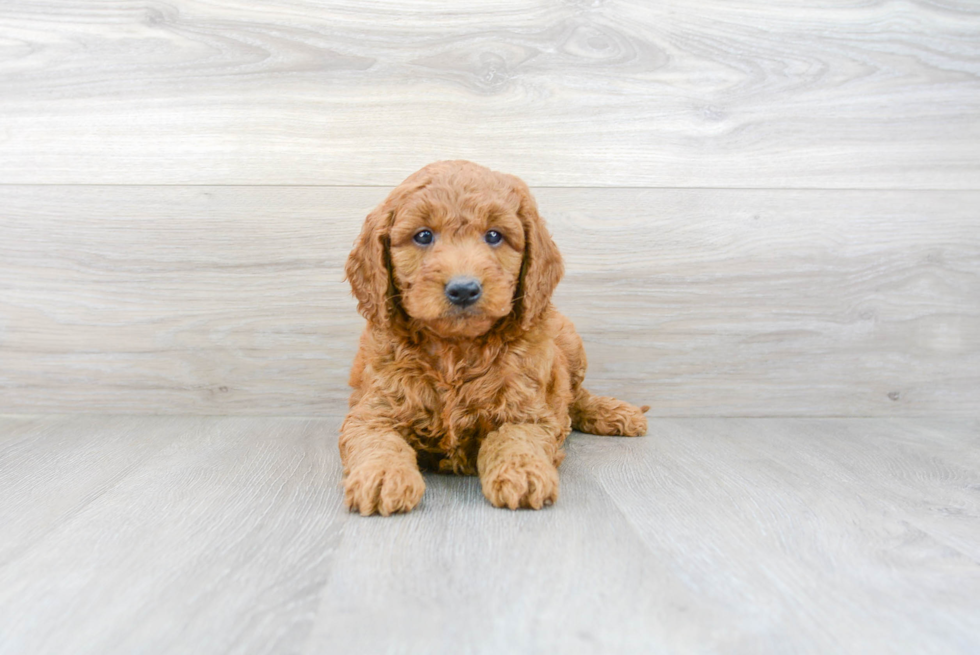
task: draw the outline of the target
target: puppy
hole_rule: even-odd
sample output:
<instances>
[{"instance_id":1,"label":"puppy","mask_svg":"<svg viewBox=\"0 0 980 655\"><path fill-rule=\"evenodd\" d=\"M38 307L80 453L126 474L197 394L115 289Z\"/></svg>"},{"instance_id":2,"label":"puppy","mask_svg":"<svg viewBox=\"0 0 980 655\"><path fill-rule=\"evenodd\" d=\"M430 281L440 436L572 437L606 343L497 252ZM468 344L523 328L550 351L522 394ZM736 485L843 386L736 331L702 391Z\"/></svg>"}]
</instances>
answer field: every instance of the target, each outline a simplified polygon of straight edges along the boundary
<instances>
[{"instance_id":1,"label":"puppy","mask_svg":"<svg viewBox=\"0 0 980 655\"><path fill-rule=\"evenodd\" d=\"M572 323L555 309L549 300L563 273L563 261L538 212L528 187L519 179L464 160L433 163L410 176L368 215L346 265L346 275L367 324L350 374L350 410L342 426L339 444L344 470L345 501L349 509L365 515L411 511L421 500L425 486L419 467L480 477L483 494L496 507L539 509L556 501L559 489L558 467L564 456L561 446L572 428L597 435L643 436L647 428L646 408L590 394L582 385L586 369L585 351Z\"/></svg>"}]
</instances>

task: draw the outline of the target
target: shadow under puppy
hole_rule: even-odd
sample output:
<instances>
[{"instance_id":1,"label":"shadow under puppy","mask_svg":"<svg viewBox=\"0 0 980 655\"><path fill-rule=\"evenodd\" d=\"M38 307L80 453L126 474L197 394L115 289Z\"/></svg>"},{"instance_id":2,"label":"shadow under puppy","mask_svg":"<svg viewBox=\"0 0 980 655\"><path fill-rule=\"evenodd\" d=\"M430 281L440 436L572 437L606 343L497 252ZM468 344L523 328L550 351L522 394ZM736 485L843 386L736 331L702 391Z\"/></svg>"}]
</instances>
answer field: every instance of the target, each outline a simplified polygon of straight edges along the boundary
<instances>
[{"instance_id":1,"label":"shadow under puppy","mask_svg":"<svg viewBox=\"0 0 980 655\"><path fill-rule=\"evenodd\" d=\"M612 398L591 395L582 385L587 365L583 345L571 322L555 309L549 300L563 273L562 259L539 214L528 188L520 179L465 161L445 161L428 165L405 180L367 218L346 265L346 274L367 324L351 372L350 411L342 425L339 444L343 467L346 506L365 515L410 511L420 502L425 486L419 467L480 477L483 493L494 506L540 508L557 500L559 485L557 468L564 456L561 446L572 428L593 434L639 436L648 428L644 409Z\"/></svg>"}]
</instances>

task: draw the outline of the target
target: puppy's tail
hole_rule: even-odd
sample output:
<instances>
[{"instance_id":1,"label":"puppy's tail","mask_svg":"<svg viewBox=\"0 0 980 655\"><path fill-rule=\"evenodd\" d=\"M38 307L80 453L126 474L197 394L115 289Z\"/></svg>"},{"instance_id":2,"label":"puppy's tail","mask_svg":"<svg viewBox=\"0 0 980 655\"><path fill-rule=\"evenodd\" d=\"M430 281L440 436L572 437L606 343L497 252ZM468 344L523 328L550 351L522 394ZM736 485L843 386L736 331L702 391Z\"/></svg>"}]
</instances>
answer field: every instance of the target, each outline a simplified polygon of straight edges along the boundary
<instances>
[{"instance_id":1,"label":"puppy's tail","mask_svg":"<svg viewBox=\"0 0 980 655\"><path fill-rule=\"evenodd\" d=\"M583 387L579 387L570 409L572 426L575 430L596 435L611 436L642 436L646 434L648 424L644 413L649 410L649 406L639 407L611 397L595 396Z\"/></svg>"}]
</instances>

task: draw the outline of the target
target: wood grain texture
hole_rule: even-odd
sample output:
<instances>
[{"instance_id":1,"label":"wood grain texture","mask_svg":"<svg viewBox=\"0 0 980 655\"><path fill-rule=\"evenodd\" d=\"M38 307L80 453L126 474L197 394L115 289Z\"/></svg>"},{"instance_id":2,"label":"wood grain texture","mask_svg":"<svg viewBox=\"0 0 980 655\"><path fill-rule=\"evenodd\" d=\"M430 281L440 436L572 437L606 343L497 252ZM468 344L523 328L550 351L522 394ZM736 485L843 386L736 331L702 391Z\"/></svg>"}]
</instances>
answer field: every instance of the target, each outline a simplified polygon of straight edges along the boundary
<instances>
[{"instance_id":1,"label":"wood grain texture","mask_svg":"<svg viewBox=\"0 0 980 655\"><path fill-rule=\"evenodd\" d=\"M342 510L336 438L340 408L327 419L147 417L0 417L0 585L0 650L6 655L222 652L237 653L655 653L682 652L770 653L973 653L980 649L980 503L977 499L980 425L976 420L896 419L653 419L650 438L621 439L571 435L558 504L540 512L495 510L482 498L477 479L430 475L421 508L406 516L365 519Z\"/></svg>"},{"instance_id":2,"label":"wood grain texture","mask_svg":"<svg viewBox=\"0 0 980 655\"><path fill-rule=\"evenodd\" d=\"M595 391L653 405L653 415L926 415L937 412L976 416L980 381L980 192L538 189L538 202L566 259L567 276L558 289L555 303L579 326L591 361L587 382ZM15 187L0 187L0 407L6 411L317 415L347 397L347 374L362 324L342 277L342 266L365 213L387 193L385 189L277 187Z\"/></svg>"},{"instance_id":3,"label":"wood grain texture","mask_svg":"<svg viewBox=\"0 0 980 655\"><path fill-rule=\"evenodd\" d=\"M611 457L605 443L583 438L580 460L597 462L592 473L654 555L685 570L685 581L707 605L740 606L739 615L752 628L716 650L751 652L796 652L803 641L812 652L897 652L964 653L975 650L980 621L975 598L980 575L976 537L980 528L976 490L977 468L953 453L980 445L980 427L975 422L960 431L949 423L883 423L868 420L776 421L717 419L666 423L657 440L613 444L623 449ZM949 587L934 586L923 570L942 571L963 582ZM732 634L721 625L713 626L719 639L728 640ZM943 447L953 433L959 446L949 453ZM916 573L908 568L911 561L925 568ZM748 580L754 591L745 593Z\"/></svg>"},{"instance_id":4,"label":"wood grain texture","mask_svg":"<svg viewBox=\"0 0 980 655\"><path fill-rule=\"evenodd\" d=\"M393 185L426 162L467 157L515 173L540 186L627 186L977 189L980 178L980 9L975 2L954 0L911 2L789 2L706 0L571 2L498 0L457 4L302 0L125 2L6 0L0 7L0 183Z\"/></svg>"},{"instance_id":5,"label":"wood grain texture","mask_svg":"<svg viewBox=\"0 0 980 655\"><path fill-rule=\"evenodd\" d=\"M32 419L2 419L0 441L0 516L6 519L0 543L0 653L84 653L295 652L308 633L346 516L342 511L335 420L237 419L122 417L52 417Z\"/></svg>"}]
</instances>

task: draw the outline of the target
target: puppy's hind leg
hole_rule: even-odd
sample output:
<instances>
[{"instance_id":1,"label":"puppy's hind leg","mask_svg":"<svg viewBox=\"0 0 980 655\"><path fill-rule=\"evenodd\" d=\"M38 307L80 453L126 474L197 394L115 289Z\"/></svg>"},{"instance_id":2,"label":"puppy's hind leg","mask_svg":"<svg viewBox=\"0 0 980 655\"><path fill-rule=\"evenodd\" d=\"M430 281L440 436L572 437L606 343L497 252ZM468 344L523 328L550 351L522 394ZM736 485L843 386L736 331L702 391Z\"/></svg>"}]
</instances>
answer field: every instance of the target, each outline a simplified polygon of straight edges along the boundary
<instances>
[{"instance_id":1,"label":"puppy's hind leg","mask_svg":"<svg viewBox=\"0 0 980 655\"><path fill-rule=\"evenodd\" d=\"M611 397L593 395L583 387L579 387L570 409L572 427L578 431L596 435L609 436L642 436L646 434L648 424L644 414L650 406L639 407Z\"/></svg>"}]
</instances>

